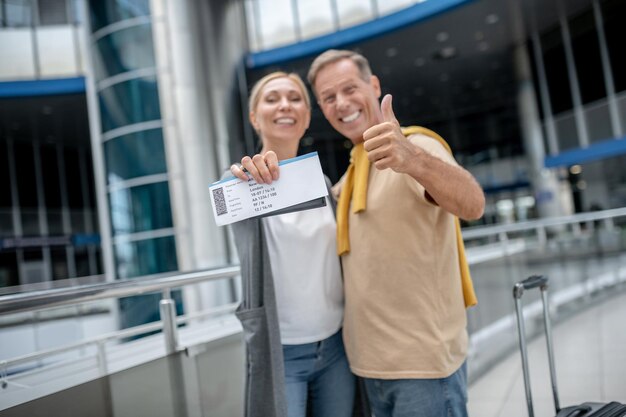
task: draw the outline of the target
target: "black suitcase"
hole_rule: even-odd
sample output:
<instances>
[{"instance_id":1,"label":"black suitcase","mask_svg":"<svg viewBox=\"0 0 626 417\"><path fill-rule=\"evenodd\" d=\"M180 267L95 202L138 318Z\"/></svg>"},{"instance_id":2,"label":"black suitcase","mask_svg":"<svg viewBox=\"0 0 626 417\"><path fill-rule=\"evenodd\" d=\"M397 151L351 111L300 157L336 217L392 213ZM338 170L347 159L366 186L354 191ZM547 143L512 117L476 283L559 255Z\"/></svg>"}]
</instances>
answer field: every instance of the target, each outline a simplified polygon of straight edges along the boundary
<instances>
[{"instance_id":1,"label":"black suitcase","mask_svg":"<svg viewBox=\"0 0 626 417\"><path fill-rule=\"evenodd\" d=\"M551 381L556 417L626 417L626 405L617 402L603 403L587 402L579 405L561 408L559 403L552 340L547 292L548 286L548 278L544 276L533 276L515 284L513 290L517 319L517 323L525 389L529 417L534 417L534 413L530 383L524 323L522 311L521 299L525 290L540 288L543 307L543 313Z\"/></svg>"}]
</instances>

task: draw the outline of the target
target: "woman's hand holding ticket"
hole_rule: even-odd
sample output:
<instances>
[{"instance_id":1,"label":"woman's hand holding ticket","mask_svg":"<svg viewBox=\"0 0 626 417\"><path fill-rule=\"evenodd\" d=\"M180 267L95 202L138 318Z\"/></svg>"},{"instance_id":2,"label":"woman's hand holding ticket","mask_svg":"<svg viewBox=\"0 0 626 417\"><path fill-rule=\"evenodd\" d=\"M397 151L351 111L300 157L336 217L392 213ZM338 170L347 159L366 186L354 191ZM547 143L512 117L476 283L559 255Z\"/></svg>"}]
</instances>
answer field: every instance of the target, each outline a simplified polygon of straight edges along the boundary
<instances>
[{"instance_id":1,"label":"woman's hand holding ticket","mask_svg":"<svg viewBox=\"0 0 626 417\"><path fill-rule=\"evenodd\" d=\"M257 154L251 157L249 156L244 156L241 161L241 165L233 164L230 168L231 172L234 176L243 180L248 181L248 177L246 171L258 184L270 184L279 178L279 168L278 159L276 153L272 151L269 151L264 154Z\"/></svg>"}]
</instances>

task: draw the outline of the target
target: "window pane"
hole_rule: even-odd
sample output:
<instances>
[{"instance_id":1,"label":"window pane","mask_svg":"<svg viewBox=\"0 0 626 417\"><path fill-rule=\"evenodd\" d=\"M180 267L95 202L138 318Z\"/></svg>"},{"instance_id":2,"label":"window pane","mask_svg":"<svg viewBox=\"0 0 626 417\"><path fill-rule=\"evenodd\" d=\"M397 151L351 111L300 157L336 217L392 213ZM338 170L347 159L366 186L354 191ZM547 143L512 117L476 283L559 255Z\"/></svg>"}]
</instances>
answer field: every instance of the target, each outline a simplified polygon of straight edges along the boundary
<instances>
[{"instance_id":1,"label":"window pane","mask_svg":"<svg viewBox=\"0 0 626 417\"><path fill-rule=\"evenodd\" d=\"M101 91L99 95L102 125L103 132L127 125L141 122L159 120L161 116L160 111L157 82L155 77L151 76L132 80L116 84Z\"/></svg>"},{"instance_id":2,"label":"window pane","mask_svg":"<svg viewBox=\"0 0 626 417\"><path fill-rule=\"evenodd\" d=\"M9 207L0 207L0 239L4 237L12 237L16 235L13 228L13 224L12 209Z\"/></svg>"},{"instance_id":3,"label":"window pane","mask_svg":"<svg viewBox=\"0 0 626 417\"><path fill-rule=\"evenodd\" d=\"M0 254L0 287L5 287L19 285L19 278L18 271L17 256L16 252L12 251L2 251Z\"/></svg>"},{"instance_id":4,"label":"window pane","mask_svg":"<svg viewBox=\"0 0 626 417\"><path fill-rule=\"evenodd\" d=\"M145 68L151 68L155 66L151 27L150 23L133 27L112 33L98 40L94 52L95 71L97 80L101 80L115 75L121 73L133 70Z\"/></svg>"},{"instance_id":5,"label":"window pane","mask_svg":"<svg viewBox=\"0 0 626 417\"><path fill-rule=\"evenodd\" d=\"M37 189L37 185L35 175L34 157L32 144L25 142L16 142L14 146L14 151L16 174L17 184L19 199L19 206L33 208L38 206Z\"/></svg>"},{"instance_id":6,"label":"window pane","mask_svg":"<svg viewBox=\"0 0 626 417\"><path fill-rule=\"evenodd\" d=\"M578 135L578 131L576 125L575 117L572 113L559 117L555 118L555 125L557 133L559 149L562 151L579 148L580 146Z\"/></svg>"},{"instance_id":7,"label":"window pane","mask_svg":"<svg viewBox=\"0 0 626 417\"><path fill-rule=\"evenodd\" d=\"M119 299L119 307L121 328L128 328L160 320L159 303L162 297L162 294L149 294L124 298ZM182 293L179 289L172 292L172 297L176 305L176 314L180 315L184 314ZM131 338L136 339L147 335L142 335Z\"/></svg>"},{"instance_id":8,"label":"window pane","mask_svg":"<svg viewBox=\"0 0 626 417\"><path fill-rule=\"evenodd\" d=\"M88 252L87 247L84 246L80 247L76 247L75 251L76 278L77 277L91 276L89 265L89 256Z\"/></svg>"},{"instance_id":9,"label":"window pane","mask_svg":"<svg viewBox=\"0 0 626 417\"><path fill-rule=\"evenodd\" d=\"M343 1L336 1L339 17L340 27L343 28L368 21L374 18L371 5L371 1L355 0L347 0Z\"/></svg>"},{"instance_id":10,"label":"window pane","mask_svg":"<svg viewBox=\"0 0 626 417\"><path fill-rule=\"evenodd\" d=\"M67 255L65 247L58 247L56 248L51 248L50 252L52 268L52 279L55 280L67 279L69 276L67 261Z\"/></svg>"},{"instance_id":11,"label":"window pane","mask_svg":"<svg viewBox=\"0 0 626 417\"><path fill-rule=\"evenodd\" d=\"M544 63L550 98L554 114L569 110L573 107L572 98L570 88L564 49L560 29L558 27L541 36L541 41L544 58Z\"/></svg>"},{"instance_id":12,"label":"window pane","mask_svg":"<svg viewBox=\"0 0 626 417\"><path fill-rule=\"evenodd\" d=\"M71 10L71 15L72 23L74 23L78 24L82 23L85 3L81 0L70 0L72 9Z\"/></svg>"},{"instance_id":13,"label":"window pane","mask_svg":"<svg viewBox=\"0 0 626 417\"><path fill-rule=\"evenodd\" d=\"M64 233L62 212L61 209L48 208L46 213L47 217L48 229L48 233L51 235L63 235Z\"/></svg>"},{"instance_id":14,"label":"window pane","mask_svg":"<svg viewBox=\"0 0 626 417\"><path fill-rule=\"evenodd\" d=\"M33 208L21 208L20 215L22 223L22 232L24 236L37 236L41 235L41 232L39 218L39 213L37 209Z\"/></svg>"},{"instance_id":15,"label":"window pane","mask_svg":"<svg viewBox=\"0 0 626 417\"><path fill-rule=\"evenodd\" d=\"M258 0L246 0L245 5L246 27L247 27L248 39L250 46L251 51L258 51L261 47L261 41L259 38L259 29L257 26L256 21L255 8L258 7Z\"/></svg>"},{"instance_id":16,"label":"window pane","mask_svg":"<svg viewBox=\"0 0 626 417\"><path fill-rule=\"evenodd\" d=\"M111 192L110 197L110 202L112 226L113 235L133 233L172 227L172 220L168 182L162 182L129 188Z\"/></svg>"},{"instance_id":17,"label":"window pane","mask_svg":"<svg viewBox=\"0 0 626 417\"><path fill-rule=\"evenodd\" d=\"M30 26L32 23L32 9L31 2L27 0L20 1L2 1L3 11L3 26L10 27L19 27Z\"/></svg>"},{"instance_id":18,"label":"window pane","mask_svg":"<svg viewBox=\"0 0 626 417\"><path fill-rule=\"evenodd\" d=\"M162 129L152 129L118 137L104 143L104 150L107 167L107 182L110 184L120 181L142 176L163 173L167 172L163 139L162 133Z\"/></svg>"},{"instance_id":19,"label":"window pane","mask_svg":"<svg viewBox=\"0 0 626 417\"><path fill-rule=\"evenodd\" d=\"M85 214L84 210L74 209L69 211L70 219L70 226L72 234L81 233L86 233Z\"/></svg>"},{"instance_id":20,"label":"window pane","mask_svg":"<svg viewBox=\"0 0 626 417\"><path fill-rule=\"evenodd\" d=\"M296 33L294 29L294 17L291 0L259 0L259 22L261 33L261 48L266 49L295 42L296 38Z\"/></svg>"},{"instance_id":21,"label":"window pane","mask_svg":"<svg viewBox=\"0 0 626 417\"><path fill-rule=\"evenodd\" d=\"M159 238L118 244L114 246L117 275L117 278L121 279L173 271L177 270L177 264L175 238L171 236Z\"/></svg>"},{"instance_id":22,"label":"window pane","mask_svg":"<svg viewBox=\"0 0 626 417\"><path fill-rule=\"evenodd\" d=\"M413 0L377 0L377 4L380 15L384 15L392 13L408 7L413 4Z\"/></svg>"},{"instance_id":23,"label":"window pane","mask_svg":"<svg viewBox=\"0 0 626 417\"><path fill-rule=\"evenodd\" d=\"M33 247L24 249L23 256L25 263L29 261L39 261L43 260L43 254L41 248L31 248Z\"/></svg>"},{"instance_id":24,"label":"window pane","mask_svg":"<svg viewBox=\"0 0 626 417\"><path fill-rule=\"evenodd\" d=\"M12 203L11 192L11 184L9 166L9 158L13 158L13 156L8 154L9 150L7 144L4 140L0 145L0 190L4 190L0 194L0 209L4 208L11 207Z\"/></svg>"},{"instance_id":25,"label":"window pane","mask_svg":"<svg viewBox=\"0 0 626 417\"><path fill-rule=\"evenodd\" d=\"M334 26L331 8L330 0L299 0L298 3L299 20L301 25L301 33L303 39L314 37L334 31Z\"/></svg>"},{"instance_id":26,"label":"window pane","mask_svg":"<svg viewBox=\"0 0 626 417\"><path fill-rule=\"evenodd\" d=\"M569 23L576 68L583 104L598 100L606 96L603 71L598 39L593 12L590 10L572 19Z\"/></svg>"},{"instance_id":27,"label":"window pane","mask_svg":"<svg viewBox=\"0 0 626 417\"><path fill-rule=\"evenodd\" d=\"M124 0L110 0L106 1L98 0L89 0L89 7L91 23L91 28L94 32L106 26L119 21L141 16L150 16L150 11L149 4L151 0L136 0L132 1Z\"/></svg>"},{"instance_id":28,"label":"window pane","mask_svg":"<svg viewBox=\"0 0 626 417\"><path fill-rule=\"evenodd\" d=\"M84 207L84 203L82 190L79 154L78 149L65 147L63 151L66 182L66 188L68 196L68 204L71 209L80 209Z\"/></svg>"},{"instance_id":29,"label":"window pane","mask_svg":"<svg viewBox=\"0 0 626 417\"><path fill-rule=\"evenodd\" d=\"M44 193L46 205L49 208L61 208L61 194L59 176L59 171L56 145L42 144L40 148L41 161L41 165L43 176Z\"/></svg>"},{"instance_id":30,"label":"window pane","mask_svg":"<svg viewBox=\"0 0 626 417\"><path fill-rule=\"evenodd\" d=\"M96 261L96 274L102 274L105 272L104 271L102 263L102 254L101 247L97 246L95 251Z\"/></svg>"},{"instance_id":31,"label":"window pane","mask_svg":"<svg viewBox=\"0 0 626 417\"><path fill-rule=\"evenodd\" d=\"M66 0L45 0L43 1L39 1L38 5L39 17L39 22L41 26L64 24L68 23Z\"/></svg>"},{"instance_id":32,"label":"window pane","mask_svg":"<svg viewBox=\"0 0 626 417\"><path fill-rule=\"evenodd\" d=\"M624 25L623 19L626 14L626 3L622 0L609 0L602 2L602 7L607 45L609 52L615 85L615 88L617 92L626 90L626 55L623 50L624 39L626 39L626 25Z\"/></svg>"},{"instance_id":33,"label":"window pane","mask_svg":"<svg viewBox=\"0 0 626 417\"><path fill-rule=\"evenodd\" d=\"M592 142L602 141L613 137L613 134L608 104L605 100L599 104L595 104L584 110L588 128L589 140Z\"/></svg>"}]
</instances>

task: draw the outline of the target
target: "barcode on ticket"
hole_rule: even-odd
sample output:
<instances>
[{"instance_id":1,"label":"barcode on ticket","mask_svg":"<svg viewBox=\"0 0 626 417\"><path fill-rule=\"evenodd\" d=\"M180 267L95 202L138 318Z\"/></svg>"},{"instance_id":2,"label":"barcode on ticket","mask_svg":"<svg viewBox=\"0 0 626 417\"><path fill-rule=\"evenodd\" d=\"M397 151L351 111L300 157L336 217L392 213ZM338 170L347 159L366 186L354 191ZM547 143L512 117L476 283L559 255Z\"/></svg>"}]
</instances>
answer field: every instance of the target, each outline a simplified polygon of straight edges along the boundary
<instances>
[{"instance_id":1,"label":"barcode on ticket","mask_svg":"<svg viewBox=\"0 0 626 417\"><path fill-rule=\"evenodd\" d=\"M216 212L218 216L228 213L227 207L223 190L224 189L220 187L212 190L215 204Z\"/></svg>"}]
</instances>

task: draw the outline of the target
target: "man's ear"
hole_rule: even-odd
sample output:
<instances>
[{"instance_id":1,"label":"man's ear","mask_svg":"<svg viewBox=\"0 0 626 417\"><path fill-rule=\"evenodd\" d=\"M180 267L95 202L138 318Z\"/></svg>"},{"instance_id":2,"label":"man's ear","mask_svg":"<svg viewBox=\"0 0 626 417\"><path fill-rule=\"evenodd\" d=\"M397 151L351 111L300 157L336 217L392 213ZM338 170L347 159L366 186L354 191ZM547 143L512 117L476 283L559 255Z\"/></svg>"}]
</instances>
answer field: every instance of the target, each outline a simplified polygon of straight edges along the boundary
<instances>
[{"instance_id":1,"label":"man's ear","mask_svg":"<svg viewBox=\"0 0 626 417\"><path fill-rule=\"evenodd\" d=\"M372 75L370 79L370 83L374 89L377 98L380 98L381 94L382 94L380 85L380 81L377 76L373 75Z\"/></svg>"}]
</instances>

